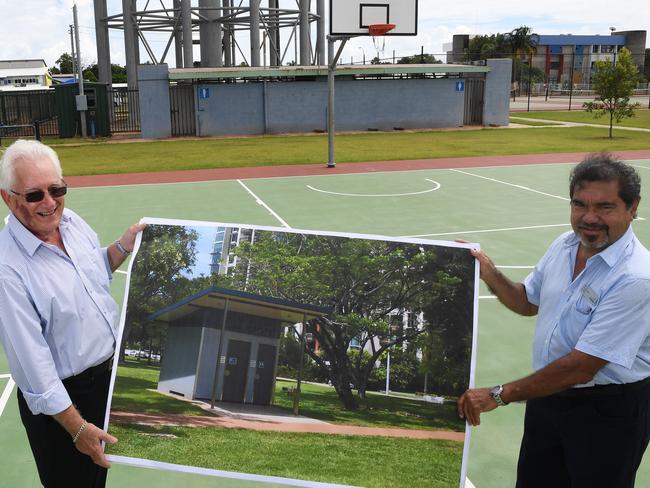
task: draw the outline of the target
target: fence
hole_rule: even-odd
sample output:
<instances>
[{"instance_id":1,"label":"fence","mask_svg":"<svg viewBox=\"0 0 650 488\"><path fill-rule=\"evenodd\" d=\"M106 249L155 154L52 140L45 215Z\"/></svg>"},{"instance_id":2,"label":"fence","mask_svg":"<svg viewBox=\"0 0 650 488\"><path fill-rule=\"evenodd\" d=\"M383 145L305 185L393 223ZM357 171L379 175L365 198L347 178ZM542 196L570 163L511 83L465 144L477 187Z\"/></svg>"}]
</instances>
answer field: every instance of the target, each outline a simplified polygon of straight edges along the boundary
<instances>
[{"instance_id":1,"label":"fence","mask_svg":"<svg viewBox=\"0 0 650 488\"><path fill-rule=\"evenodd\" d=\"M108 97L110 124L110 129L111 133L121 133L140 132L140 122L139 93L137 89L130 89L127 87L115 87L108 91Z\"/></svg>"},{"instance_id":2,"label":"fence","mask_svg":"<svg viewBox=\"0 0 650 488\"><path fill-rule=\"evenodd\" d=\"M16 92L0 92L0 126L4 127L0 135L7 137L35 137L37 125L41 136L56 136L59 132L55 101L55 95L53 90L32 90Z\"/></svg>"}]
</instances>

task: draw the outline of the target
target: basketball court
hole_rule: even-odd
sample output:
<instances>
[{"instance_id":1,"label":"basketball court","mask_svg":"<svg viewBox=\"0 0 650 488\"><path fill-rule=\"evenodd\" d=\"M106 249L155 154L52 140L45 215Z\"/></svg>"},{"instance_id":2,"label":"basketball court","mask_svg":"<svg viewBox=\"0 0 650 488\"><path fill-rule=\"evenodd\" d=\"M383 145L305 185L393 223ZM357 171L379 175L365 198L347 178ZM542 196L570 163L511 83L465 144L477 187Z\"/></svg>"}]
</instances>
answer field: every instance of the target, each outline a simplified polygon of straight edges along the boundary
<instances>
[{"instance_id":1,"label":"basketball court","mask_svg":"<svg viewBox=\"0 0 650 488\"><path fill-rule=\"evenodd\" d=\"M218 170L209 181L128 184L129 175L116 176L112 185L78 187L77 183L85 185L106 182L109 177L72 178L66 205L81 214L98 233L104 245L108 244L130 224L145 216L193 220L230 221L303 229L381 234L391 236L415 236L446 240L463 239L479 243L512 279L522 279L557 235L570 229L568 222L567 178L572 166L582 155L549 155L546 165L538 157L504 157L501 164L480 158L429 162L430 169L395 171L400 163L382 163L362 165L338 165L333 175L324 169L288 168L284 170L327 174L258 178L245 177L219 180ZM507 311L483 288L481 292L476 385L487 386L519 377L530 371L530 349L534 320L515 316ZM516 460L522 428L523 405L513 404L483 416L481 426L472 430L468 477L476 488L500 488L514 485ZM27 488L39 486L31 456L17 410L15 391L4 355L0 353L0 456L4 467L0 477L0 486ZM194 487L211 486L205 478L181 473L160 472L130 466L114 465L109 475L109 486L131 486L135 483L154 483L162 487L190 486ZM646 185L635 231L642 241L650 242L649 212L643 202L650 201L650 188ZM643 157L636 151L631 161L646 180L650 177L650 151ZM125 276L121 270L114 275L113 294L121 303ZM639 486L650 481L650 464L646 458L637 477ZM253 481L226 481L219 486L271 486ZM150 174L152 182L162 176ZM424 166L426 162L413 162L417 166Z\"/></svg>"}]
</instances>

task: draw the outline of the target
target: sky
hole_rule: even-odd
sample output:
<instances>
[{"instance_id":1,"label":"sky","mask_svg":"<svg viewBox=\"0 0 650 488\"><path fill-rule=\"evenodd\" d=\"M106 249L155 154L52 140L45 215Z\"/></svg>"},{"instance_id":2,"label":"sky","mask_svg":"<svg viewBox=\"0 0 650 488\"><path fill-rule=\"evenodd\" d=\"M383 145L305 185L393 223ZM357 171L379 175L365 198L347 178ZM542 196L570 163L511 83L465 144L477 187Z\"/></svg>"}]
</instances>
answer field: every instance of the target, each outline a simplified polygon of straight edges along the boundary
<instances>
[{"instance_id":1,"label":"sky","mask_svg":"<svg viewBox=\"0 0 650 488\"><path fill-rule=\"evenodd\" d=\"M623 0L614 4L609 0L592 0L587 3L562 0L546 0L542 2L526 2L511 0L419 0L418 36L412 37L386 37L383 57L391 57L393 52L398 57L420 53L422 46L427 53L441 53L443 44L451 41L454 34L491 34L510 31L525 24L538 34L590 34L610 35L610 27L622 30L650 30L650 2L646 0ZM17 59L43 59L51 67L63 52L70 52L69 25L73 23L72 0L30 0L22 2L13 0L0 0L0 30L2 37L0 44L0 60ZM92 0L77 0L80 29L82 64L87 65L96 62L93 4ZM349 41L342 56L343 62L360 62L365 54L367 61L378 54L370 38L360 37ZM110 30L111 62L123 65L125 61L122 31ZM150 44L159 57L165 48L167 36L149 36ZM122 0L108 0L108 15L121 13ZM171 5L171 0L149 0L149 9L160 8L160 4ZM295 0L280 0L280 7L295 8ZM147 0L137 0L138 10L144 9ZM147 54L141 49L141 62L147 61ZM167 61L173 68L174 56L168 56ZM198 0L192 0L192 6L198 6ZM287 60L293 58L292 47ZM262 0L262 6L268 5L267 0ZM646 46L650 48L650 34ZM199 58L197 45L195 59Z\"/></svg>"}]
</instances>

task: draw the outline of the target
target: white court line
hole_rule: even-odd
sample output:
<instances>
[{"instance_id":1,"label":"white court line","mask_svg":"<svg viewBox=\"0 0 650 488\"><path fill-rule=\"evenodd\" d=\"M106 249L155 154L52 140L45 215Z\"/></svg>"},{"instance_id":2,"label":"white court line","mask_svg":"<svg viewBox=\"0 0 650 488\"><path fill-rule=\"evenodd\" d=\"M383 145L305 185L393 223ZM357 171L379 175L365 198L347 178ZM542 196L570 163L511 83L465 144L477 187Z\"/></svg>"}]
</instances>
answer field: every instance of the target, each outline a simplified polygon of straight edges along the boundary
<instances>
[{"instance_id":1,"label":"white court line","mask_svg":"<svg viewBox=\"0 0 650 488\"><path fill-rule=\"evenodd\" d=\"M566 201L570 201L570 199L565 197L560 196L544 192L537 190L521 185L510 183L500 180L479 175L475 174L469 172L456 169L451 169L449 170L478 178L479 178L510 186L539 194Z\"/></svg>"},{"instance_id":2,"label":"white court line","mask_svg":"<svg viewBox=\"0 0 650 488\"><path fill-rule=\"evenodd\" d=\"M496 265L497 268L502 269L534 269L535 266L531 266L527 265L526 266L508 265Z\"/></svg>"},{"instance_id":3,"label":"white court line","mask_svg":"<svg viewBox=\"0 0 650 488\"><path fill-rule=\"evenodd\" d=\"M650 169L650 167L645 166L641 165L636 165L632 164L634 165L630 165L636 168L649 169Z\"/></svg>"},{"instance_id":4,"label":"white court line","mask_svg":"<svg viewBox=\"0 0 650 488\"><path fill-rule=\"evenodd\" d=\"M10 397L14 387L15 383L13 379L10 376L8 382L5 387L4 391L0 397L0 416L1 416Z\"/></svg>"},{"instance_id":5,"label":"white court line","mask_svg":"<svg viewBox=\"0 0 650 488\"><path fill-rule=\"evenodd\" d=\"M429 189L422 191L405 193L387 194L364 194L342 193L323 190L314 187L310 185L306 185L306 187L314 191L320 192L322 193L340 196L363 197L391 197L408 196L424 194L438 190L441 186L439 182L426 178L425 181L428 181L434 184L434 188Z\"/></svg>"},{"instance_id":6,"label":"white court line","mask_svg":"<svg viewBox=\"0 0 650 488\"><path fill-rule=\"evenodd\" d=\"M466 478L465 487L466 488L476 488L474 484L468 479L470 478Z\"/></svg>"},{"instance_id":7,"label":"white court line","mask_svg":"<svg viewBox=\"0 0 650 488\"><path fill-rule=\"evenodd\" d=\"M273 210L265 203L253 192L240 180L238 178L237 181L247 192L253 196L258 204L264 206L285 228L291 229L291 226L287 223Z\"/></svg>"},{"instance_id":8,"label":"white court line","mask_svg":"<svg viewBox=\"0 0 650 488\"><path fill-rule=\"evenodd\" d=\"M497 296L493 295L485 295L483 296L479 295L479 299L497 299Z\"/></svg>"},{"instance_id":9,"label":"white court line","mask_svg":"<svg viewBox=\"0 0 650 488\"><path fill-rule=\"evenodd\" d=\"M506 228L486 229L478 230L462 231L439 233L434 233L417 235L403 236L402 237L416 238L423 237L443 236L450 235L472 234L479 233L501 232L506 231L520 230L537 229L557 227L570 226L569 222L564 224L552 224L532 226L516 227Z\"/></svg>"},{"instance_id":10,"label":"white court line","mask_svg":"<svg viewBox=\"0 0 650 488\"><path fill-rule=\"evenodd\" d=\"M128 272L123 270L119 270L119 269L115 271L115 273L126 274L124 275L128 274Z\"/></svg>"},{"instance_id":11,"label":"white court line","mask_svg":"<svg viewBox=\"0 0 650 488\"><path fill-rule=\"evenodd\" d=\"M10 374L0 374L0 379L12 378Z\"/></svg>"}]
</instances>

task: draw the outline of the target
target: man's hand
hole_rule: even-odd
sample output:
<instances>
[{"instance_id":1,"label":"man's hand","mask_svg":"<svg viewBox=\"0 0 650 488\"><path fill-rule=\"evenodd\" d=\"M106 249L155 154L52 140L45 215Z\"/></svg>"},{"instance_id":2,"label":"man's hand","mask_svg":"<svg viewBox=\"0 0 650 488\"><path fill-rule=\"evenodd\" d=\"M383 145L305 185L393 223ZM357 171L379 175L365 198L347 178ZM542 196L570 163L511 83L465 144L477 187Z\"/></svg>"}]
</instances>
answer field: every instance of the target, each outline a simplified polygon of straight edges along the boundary
<instances>
[{"instance_id":1,"label":"man's hand","mask_svg":"<svg viewBox=\"0 0 650 488\"><path fill-rule=\"evenodd\" d=\"M106 457L101 444L102 440L108 444L115 444L118 439L105 432L93 424L88 423L85 429L79 436L75 445L78 450L84 454L88 455L92 459L95 464L105 468L110 468L111 466Z\"/></svg>"},{"instance_id":2,"label":"man's hand","mask_svg":"<svg viewBox=\"0 0 650 488\"><path fill-rule=\"evenodd\" d=\"M470 251L473 257L479 261L480 267L480 278L487 283L491 282L494 278L498 271L496 266L490 258L485 252L481 250L471 249Z\"/></svg>"},{"instance_id":3,"label":"man's hand","mask_svg":"<svg viewBox=\"0 0 650 488\"><path fill-rule=\"evenodd\" d=\"M490 388L482 388L480 389L469 389L458 399L458 413L460 418L466 419L469 424L475 426L480 424L480 414L483 412L487 412L496 409L498 405L490 393Z\"/></svg>"},{"instance_id":4,"label":"man's hand","mask_svg":"<svg viewBox=\"0 0 650 488\"><path fill-rule=\"evenodd\" d=\"M141 223L130 226L118 240L107 248L109 262L111 270L114 271L118 269L121 264L125 261L129 253L133 251L137 234L145 228L147 224Z\"/></svg>"},{"instance_id":5,"label":"man's hand","mask_svg":"<svg viewBox=\"0 0 650 488\"><path fill-rule=\"evenodd\" d=\"M142 223L138 223L130 226L124 233L119 240L122 245L127 252L132 252L135 245L135 241L137 234L145 228L146 224Z\"/></svg>"}]
</instances>

